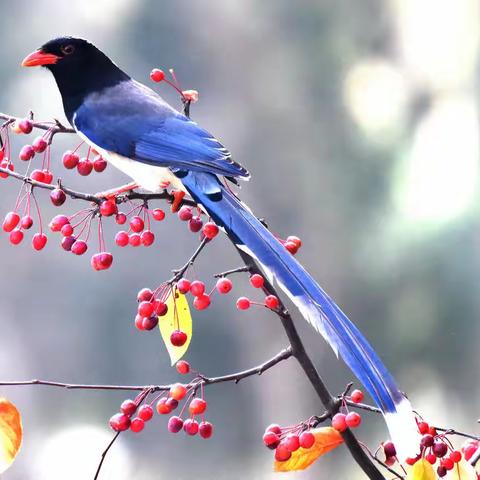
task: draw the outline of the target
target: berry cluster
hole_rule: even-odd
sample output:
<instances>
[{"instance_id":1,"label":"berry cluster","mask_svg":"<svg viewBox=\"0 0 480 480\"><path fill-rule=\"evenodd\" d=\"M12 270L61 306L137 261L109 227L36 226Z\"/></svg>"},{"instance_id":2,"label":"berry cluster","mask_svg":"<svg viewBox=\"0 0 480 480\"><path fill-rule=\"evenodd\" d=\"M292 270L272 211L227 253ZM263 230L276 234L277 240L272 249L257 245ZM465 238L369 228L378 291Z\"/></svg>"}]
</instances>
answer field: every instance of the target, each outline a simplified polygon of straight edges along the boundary
<instances>
[{"instance_id":1,"label":"berry cluster","mask_svg":"<svg viewBox=\"0 0 480 480\"><path fill-rule=\"evenodd\" d=\"M79 175L84 176L90 175L93 171L99 173L103 172L107 166L107 161L100 155L93 151L93 149L89 148L86 157L80 157L76 152L82 144L81 144L73 151L65 151L62 157L62 162L65 168L71 170L76 169ZM89 157L93 154L93 158Z\"/></svg>"},{"instance_id":2,"label":"berry cluster","mask_svg":"<svg viewBox=\"0 0 480 480\"><path fill-rule=\"evenodd\" d=\"M282 462L289 460L294 452L301 448L310 449L315 443L315 437L310 430L309 422L302 422L301 424L281 428L278 424L273 424L267 427L263 436L263 444L270 449L275 450L275 460Z\"/></svg>"},{"instance_id":3,"label":"berry cluster","mask_svg":"<svg viewBox=\"0 0 480 480\"><path fill-rule=\"evenodd\" d=\"M184 401L183 406L178 414L170 417L167 424L168 432L177 433L183 430L187 435L194 436L198 434L206 440L213 435L213 424L205 420L205 414L208 405L204 397L202 378L198 377L187 385L180 383L173 384L167 392L163 392L146 403L152 395L149 391L143 392L134 400L125 400L120 407L120 412L112 416L109 422L112 429L118 432L129 429L136 433L142 431L146 422L152 419L155 409L159 415L169 415L179 407L180 402ZM185 374L190 373L190 365L185 361L179 361L176 366L178 373ZM201 397L196 396L199 387L201 391ZM188 416L184 415L188 406ZM139 406L143 401L143 405Z\"/></svg>"},{"instance_id":4,"label":"berry cluster","mask_svg":"<svg viewBox=\"0 0 480 480\"><path fill-rule=\"evenodd\" d=\"M168 288L164 288L158 289L154 292L148 288L144 288L138 292L137 297L138 304L137 313L135 320L135 326L140 330L153 330L158 324L158 317L166 315L168 308L166 302L165 302L168 295L170 293ZM185 334L185 339L181 345L185 343L187 339ZM172 345L176 345L175 344L172 338Z\"/></svg>"},{"instance_id":5,"label":"berry cluster","mask_svg":"<svg viewBox=\"0 0 480 480\"><path fill-rule=\"evenodd\" d=\"M353 411L349 411L345 401L342 406L342 410L333 416L332 421L332 427L338 431L341 432L345 431L348 428L357 428L361 424L362 418L360 414ZM362 391L358 390L354 390L350 396L350 400L354 403L360 403L364 400L364 395Z\"/></svg>"},{"instance_id":6,"label":"berry cluster","mask_svg":"<svg viewBox=\"0 0 480 480\"><path fill-rule=\"evenodd\" d=\"M173 69L169 69L169 72L173 80L169 80L161 69L155 68L150 72L150 78L153 82L158 83L163 81L173 88L179 93L181 97L183 102L196 103L199 97L198 91L194 90L182 90Z\"/></svg>"}]
</instances>

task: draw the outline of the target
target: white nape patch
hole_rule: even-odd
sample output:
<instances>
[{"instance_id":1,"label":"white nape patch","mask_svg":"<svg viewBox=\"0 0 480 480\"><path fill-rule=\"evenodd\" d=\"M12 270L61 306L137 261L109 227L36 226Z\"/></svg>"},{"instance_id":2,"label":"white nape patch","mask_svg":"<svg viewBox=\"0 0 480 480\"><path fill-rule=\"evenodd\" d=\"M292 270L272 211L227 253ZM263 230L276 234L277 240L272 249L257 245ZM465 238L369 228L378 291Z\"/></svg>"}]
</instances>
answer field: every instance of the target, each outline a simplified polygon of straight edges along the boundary
<instances>
[{"instance_id":1,"label":"white nape patch","mask_svg":"<svg viewBox=\"0 0 480 480\"><path fill-rule=\"evenodd\" d=\"M400 462L404 462L408 458L414 458L419 453L420 447L419 448L421 436L418 431L417 425L411 404L407 398L403 398L401 402L395 405L397 411L393 413L385 413L384 416L393 444L394 443L398 458Z\"/></svg>"},{"instance_id":2,"label":"white nape patch","mask_svg":"<svg viewBox=\"0 0 480 480\"><path fill-rule=\"evenodd\" d=\"M110 163L116 168L123 172L142 188L151 192L158 192L163 190L162 184L169 181L171 186L176 189L186 191L181 180L172 173L169 168L155 166L143 163L106 150L96 145L81 132L77 130L77 134L87 143L100 154Z\"/></svg>"}]
</instances>

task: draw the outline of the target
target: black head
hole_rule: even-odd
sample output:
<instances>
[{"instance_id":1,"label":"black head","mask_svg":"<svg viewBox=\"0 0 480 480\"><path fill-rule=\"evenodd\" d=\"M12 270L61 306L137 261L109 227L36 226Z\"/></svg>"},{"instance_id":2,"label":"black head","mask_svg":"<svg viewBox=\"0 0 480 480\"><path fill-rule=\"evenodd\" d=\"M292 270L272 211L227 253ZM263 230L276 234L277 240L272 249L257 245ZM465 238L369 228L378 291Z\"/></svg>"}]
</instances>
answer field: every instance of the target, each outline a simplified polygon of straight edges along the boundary
<instances>
[{"instance_id":1,"label":"black head","mask_svg":"<svg viewBox=\"0 0 480 480\"><path fill-rule=\"evenodd\" d=\"M60 37L50 41L24 59L21 66L43 66L52 72L62 96L66 115L70 121L73 113L87 95L88 95L131 78L121 70L102 52L92 44L83 39L68 37Z\"/></svg>"}]
</instances>

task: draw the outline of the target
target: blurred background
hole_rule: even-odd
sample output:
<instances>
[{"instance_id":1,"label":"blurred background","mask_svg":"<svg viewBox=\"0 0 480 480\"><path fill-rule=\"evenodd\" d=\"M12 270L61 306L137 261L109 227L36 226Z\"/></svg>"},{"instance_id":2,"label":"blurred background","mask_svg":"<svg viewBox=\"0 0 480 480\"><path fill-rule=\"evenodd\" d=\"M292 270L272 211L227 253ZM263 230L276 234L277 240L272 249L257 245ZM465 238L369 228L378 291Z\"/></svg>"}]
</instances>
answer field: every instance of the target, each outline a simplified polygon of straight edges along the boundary
<instances>
[{"instance_id":1,"label":"blurred background","mask_svg":"<svg viewBox=\"0 0 480 480\"><path fill-rule=\"evenodd\" d=\"M477 0L343 0L258 2L253 0L200 1L108 0L59 2L16 0L3 9L0 25L3 41L0 50L0 111L22 116L32 108L40 119L63 118L60 96L48 71L21 69L22 57L51 38L65 33L91 39L137 80L148 83L150 69L174 67L183 87L199 89L201 101L192 108L192 117L221 139L254 176L240 196L282 236L298 234L305 244L298 256L371 341L417 409L433 423L475 432L478 415L479 311L480 266L478 73L480 6ZM157 332L139 333L133 326L136 291L145 286L155 287L188 257L198 239L172 217L156 227L157 242L154 247L122 250L114 245L115 226L107 222L107 244L115 255L114 265L108 272L94 273L87 259L64 253L53 234L44 252L34 254L28 237L20 247L11 246L6 235L0 236L0 380L43 379L82 383L151 384L179 381ZM166 418L155 418L140 435L123 434L106 460L101 479L271 479L283 474L272 474L272 456L260 442L265 426L274 421L287 426L324 411L297 364L292 359L259 378L207 388L208 418L217 426L211 441L166 433ZM115 392L67 391L40 387L10 387L0 389L22 411L25 433L23 448L4 480L92 479L100 454L112 436L106 423L127 394ZM239 295L255 295L245 280L237 277L233 297L217 298L211 309L194 314L194 338L187 359L205 375L220 375L261 363L287 344L277 318L260 309L238 312L233 301ZM335 394L353 377L320 338L299 318L297 325L320 372ZM78 143L74 137L57 136L53 152L54 169L71 188L94 192L125 183L125 177L111 168L85 179L62 168L60 154ZM342 446L296 478L364 478ZM232 248L223 237L200 259L194 271L213 285L210 274L241 264ZM388 436L381 418L367 417L357 434L372 447ZM3 213L13 208L20 183L1 180ZM54 214L46 193L39 192L45 222ZM175 92L162 83L154 88L179 107ZM77 211L83 204L71 200L55 213ZM15 138L16 152L26 139Z\"/></svg>"}]
</instances>

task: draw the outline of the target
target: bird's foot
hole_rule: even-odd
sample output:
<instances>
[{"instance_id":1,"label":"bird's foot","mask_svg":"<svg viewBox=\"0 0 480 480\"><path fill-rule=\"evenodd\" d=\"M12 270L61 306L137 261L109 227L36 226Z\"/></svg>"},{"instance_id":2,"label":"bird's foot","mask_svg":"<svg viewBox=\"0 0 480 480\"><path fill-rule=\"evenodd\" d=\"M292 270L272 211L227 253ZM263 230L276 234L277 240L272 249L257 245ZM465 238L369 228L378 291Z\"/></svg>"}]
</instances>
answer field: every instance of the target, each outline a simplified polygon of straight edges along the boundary
<instances>
[{"instance_id":1,"label":"bird's foot","mask_svg":"<svg viewBox=\"0 0 480 480\"><path fill-rule=\"evenodd\" d=\"M173 190L171 193L173 197L173 201L171 205L171 209L172 213L176 213L179 209L181 205L182 201L185 196L185 192L181 190Z\"/></svg>"},{"instance_id":2,"label":"bird's foot","mask_svg":"<svg viewBox=\"0 0 480 480\"><path fill-rule=\"evenodd\" d=\"M131 182L131 183L115 188L105 191L96 193L94 197L100 198L107 199L112 199L123 193L125 193L135 189L138 188L138 184L134 182Z\"/></svg>"}]
</instances>

